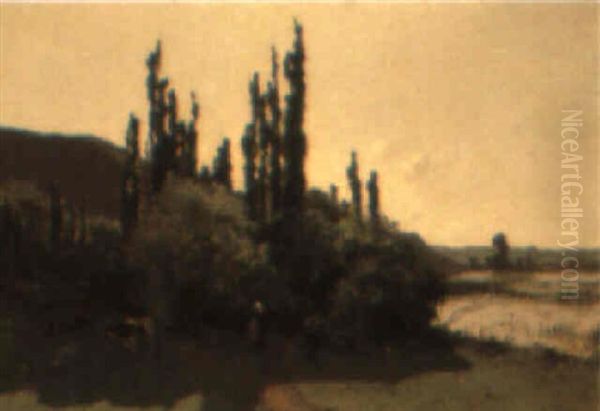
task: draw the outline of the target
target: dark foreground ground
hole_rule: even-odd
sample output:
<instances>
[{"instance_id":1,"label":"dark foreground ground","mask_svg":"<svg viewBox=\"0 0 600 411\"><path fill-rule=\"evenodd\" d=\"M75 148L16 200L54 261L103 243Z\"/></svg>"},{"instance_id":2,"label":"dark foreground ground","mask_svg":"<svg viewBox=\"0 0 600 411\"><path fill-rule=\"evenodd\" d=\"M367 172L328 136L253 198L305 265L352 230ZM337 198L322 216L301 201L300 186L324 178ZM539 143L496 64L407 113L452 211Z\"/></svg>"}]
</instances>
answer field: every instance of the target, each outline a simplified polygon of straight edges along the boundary
<instances>
[{"instance_id":1,"label":"dark foreground ground","mask_svg":"<svg viewBox=\"0 0 600 411\"><path fill-rule=\"evenodd\" d=\"M15 338L10 361L13 372L7 374L5 366L0 384L0 410L102 410L165 409L201 411L230 410L507 410L515 411L557 410L595 410L598 404L597 385L597 368L594 362L557 355L542 349L514 349L504 345L480 342L470 339L446 338L388 348L366 348L359 352L322 352L318 364L307 360L305 353L290 342L274 336L270 338L268 348L261 352L229 335L214 335L201 341L170 336L166 345L160 374L142 345L132 352L132 345L88 330L55 337L28 335L26 339Z\"/></svg>"}]
</instances>

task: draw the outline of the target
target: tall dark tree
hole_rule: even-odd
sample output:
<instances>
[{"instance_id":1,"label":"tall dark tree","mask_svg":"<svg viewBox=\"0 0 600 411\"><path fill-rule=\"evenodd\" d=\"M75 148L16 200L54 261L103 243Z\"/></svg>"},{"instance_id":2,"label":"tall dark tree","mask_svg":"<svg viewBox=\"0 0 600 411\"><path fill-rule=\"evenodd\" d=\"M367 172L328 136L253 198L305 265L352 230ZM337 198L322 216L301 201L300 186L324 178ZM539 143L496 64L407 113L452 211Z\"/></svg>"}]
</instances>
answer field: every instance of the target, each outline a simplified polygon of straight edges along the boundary
<instances>
[{"instance_id":1,"label":"tall dark tree","mask_svg":"<svg viewBox=\"0 0 600 411\"><path fill-rule=\"evenodd\" d=\"M187 127L184 132L185 136L183 143L181 157L181 174L185 177L192 177L195 175L197 166L197 140L198 136L196 126L200 113L200 108L196 98L195 93L191 92L192 105L191 112L191 119L188 123Z\"/></svg>"},{"instance_id":2,"label":"tall dark tree","mask_svg":"<svg viewBox=\"0 0 600 411\"><path fill-rule=\"evenodd\" d=\"M251 107L251 121L246 127L242 141L242 149L245 161L244 171L245 189L248 214L251 219L258 219L260 215L259 202L259 194L257 169L258 141L259 125L261 98L258 73L254 73L253 77L249 84L249 88Z\"/></svg>"},{"instance_id":3,"label":"tall dark tree","mask_svg":"<svg viewBox=\"0 0 600 411\"><path fill-rule=\"evenodd\" d=\"M224 137L222 145L218 149L215 157L213 163L213 180L218 184L222 185L230 190L232 189L231 170L230 140L226 137Z\"/></svg>"},{"instance_id":4,"label":"tall dark tree","mask_svg":"<svg viewBox=\"0 0 600 411\"><path fill-rule=\"evenodd\" d=\"M131 113L126 134L126 157L124 170L122 179L121 196L121 228L124 239L129 238L136 225L138 220L139 200L139 140L138 136L139 128L139 120Z\"/></svg>"},{"instance_id":5,"label":"tall dark tree","mask_svg":"<svg viewBox=\"0 0 600 411\"><path fill-rule=\"evenodd\" d=\"M357 154L355 151L352 151L351 158L351 164L347 168L346 172L348 181L352 195L352 204L354 215L357 221L362 221L362 186L361 181L359 175L359 170Z\"/></svg>"},{"instance_id":6,"label":"tall dark tree","mask_svg":"<svg viewBox=\"0 0 600 411\"><path fill-rule=\"evenodd\" d=\"M217 149L212 161L212 171L210 172L211 180L216 182L218 181L220 176L221 158L221 147L220 145Z\"/></svg>"},{"instance_id":7,"label":"tall dark tree","mask_svg":"<svg viewBox=\"0 0 600 411\"><path fill-rule=\"evenodd\" d=\"M259 156L257 182L258 220L265 223L270 217L270 203L269 198L270 188L269 174L270 134L270 129L266 119L266 105L267 95L259 97L258 106L258 142Z\"/></svg>"},{"instance_id":8,"label":"tall dark tree","mask_svg":"<svg viewBox=\"0 0 600 411\"><path fill-rule=\"evenodd\" d=\"M146 61L149 72L146 82L150 109L149 110L149 127L148 144L151 167L151 189L153 193L160 191L168 170L169 164L169 137L166 128L167 106L165 98L165 91L168 86L168 78L160 78L161 58L161 45L159 40L155 50L151 52Z\"/></svg>"},{"instance_id":9,"label":"tall dark tree","mask_svg":"<svg viewBox=\"0 0 600 411\"><path fill-rule=\"evenodd\" d=\"M168 101L166 109L167 109L167 118L168 130L169 134L174 135L176 130L176 126L178 114L177 105L177 100L176 93L174 89L170 89L168 93Z\"/></svg>"},{"instance_id":10,"label":"tall dark tree","mask_svg":"<svg viewBox=\"0 0 600 411\"><path fill-rule=\"evenodd\" d=\"M222 145L222 160L223 178L223 182L224 186L231 190L233 186L232 185L232 173L231 150L231 146L229 138L225 138Z\"/></svg>"},{"instance_id":11,"label":"tall dark tree","mask_svg":"<svg viewBox=\"0 0 600 411\"><path fill-rule=\"evenodd\" d=\"M165 162L167 171L174 171L179 175L180 152L180 148L182 144L182 125L178 119L178 107L176 93L174 89L170 89L168 93L167 114L167 123L168 129L165 138Z\"/></svg>"},{"instance_id":12,"label":"tall dark tree","mask_svg":"<svg viewBox=\"0 0 600 411\"><path fill-rule=\"evenodd\" d=\"M272 47L272 78L268 85L267 96L267 103L271 117L269 128L269 141L271 150L270 171L270 190L271 198L270 203L272 213L277 214L281 209L282 183L281 156L281 115L278 76L279 67L278 65L276 48Z\"/></svg>"},{"instance_id":13,"label":"tall dark tree","mask_svg":"<svg viewBox=\"0 0 600 411\"><path fill-rule=\"evenodd\" d=\"M248 214L251 219L256 219L257 215L256 186L257 181L256 174L256 166L257 148L256 137L254 132L254 128L252 124L247 124L242 140L242 149L245 161L244 162L244 173L245 195L246 205Z\"/></svg>"},{"instance_id":14,"label":"tall dark tree","mask_svg":"<svg viewBox=\"0 0 600 411\"><path fill-rule=\"evenodd\" d=\"M284 74L289 82L289 93L286 97L286 108L284 118L283 150L284 164L283 205L287 214L297 214L302 212L306 181L305 183L304 163L306 152L306 138L303 128L305 105L305 74L304 65L305 57L302 26L295 20L295 39L292 51L287 53L284 62Z\"/></svg>"},{"instance_id":15,"label":"tall dark tree","mask_svg":"<svg viewBox=\"0 0 600 411\"><path fill-rule=\"evenodd\" d=\"M58 183L55 180L50 186L49 194L50 200L50 246L53 253L59 253L61 248L61 242L63 219L62 198Z\"/></svg>"},{"instance_id":16,"label":"tall dark tree","mask_svg":"<svg viewBox=\"0 0 600 411\"><path fill-rule=\"evenodd\" d=\"M379 208L380 206L379 197L378 176L377 171L371 171L369 179L367 183L367 187L369 195L369 211L370 221L373 226L376 227L378 226L380 218L380 213Z\"/></svg>"}]
</instances>

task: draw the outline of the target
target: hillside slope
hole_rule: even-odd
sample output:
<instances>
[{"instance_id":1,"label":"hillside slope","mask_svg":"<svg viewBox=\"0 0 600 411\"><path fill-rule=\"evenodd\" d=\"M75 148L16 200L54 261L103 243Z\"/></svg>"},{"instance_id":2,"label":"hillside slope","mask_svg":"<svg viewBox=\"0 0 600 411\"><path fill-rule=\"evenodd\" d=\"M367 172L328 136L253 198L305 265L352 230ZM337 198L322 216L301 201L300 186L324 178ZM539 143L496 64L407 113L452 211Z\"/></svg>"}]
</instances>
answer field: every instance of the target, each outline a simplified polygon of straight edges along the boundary
<instances>
[{"instance_id":1,"label":"hillside slope","mask_svg":"<svg viewBox=\"0 0 600 411\"><path fill-rule=\"evenodd\" d=\"M9 180L27 180L33 182L42 190L47 190L52 181L57 181L66 200L77 206L81 205L85 199L88 211L112 217L118 216L120 197L119 187L125 155L125 150L99 138L87 135L74 135L48 134L0 126L0 183Z\"/></svg>"}]
</instances>

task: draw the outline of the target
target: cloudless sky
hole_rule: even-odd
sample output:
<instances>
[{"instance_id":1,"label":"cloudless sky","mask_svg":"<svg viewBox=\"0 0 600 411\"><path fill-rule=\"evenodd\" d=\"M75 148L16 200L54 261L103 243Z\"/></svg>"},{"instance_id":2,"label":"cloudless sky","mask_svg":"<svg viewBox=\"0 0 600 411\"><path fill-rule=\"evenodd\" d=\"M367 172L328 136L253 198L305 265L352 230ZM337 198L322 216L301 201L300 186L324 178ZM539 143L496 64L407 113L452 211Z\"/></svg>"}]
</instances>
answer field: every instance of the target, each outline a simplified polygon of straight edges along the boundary
<instances>
[{"instance_id":1,"label":"cloudless sky","mask_svg":"<svg viewBox=\"0 0 600 411\"><path fill-rule=\"evenodd\" d=\"M307 58L307 108L305 128L309 139L307 170L309 185L326 189L332 181L340 186L342 196L348 197L345 171L352 149L357 149L363 182L372 168L379 171L383 210L405 230L418 231L429 244L489 244L495 231L506 231L511 244L553 246L560 235L560 125L563 109L583 109L584 126L580 137L584 191L582 199L586 215L580 230L584 246L598 245L598 147L597 143L598 9L597 4L308 4L304 5L260 4L116 4L72 5L0 4L0 124L39 130L95 134L122 146L129 111L141 118L141 138L145 142L147 130L146 75L145 59L159 37L163 45L163 72L178 92L182 117L189 118L189 91L196 91L201 105L199 156L202 164L209 164L223 135L232 138L236 187L241 187L242 173L239 138L250 117L248 82L254 70L259 70L264 85L270 74L270 47L275 44L281 57L293 42L293 17L297 17L304 26Z\"/></svg>"}]
</instances>

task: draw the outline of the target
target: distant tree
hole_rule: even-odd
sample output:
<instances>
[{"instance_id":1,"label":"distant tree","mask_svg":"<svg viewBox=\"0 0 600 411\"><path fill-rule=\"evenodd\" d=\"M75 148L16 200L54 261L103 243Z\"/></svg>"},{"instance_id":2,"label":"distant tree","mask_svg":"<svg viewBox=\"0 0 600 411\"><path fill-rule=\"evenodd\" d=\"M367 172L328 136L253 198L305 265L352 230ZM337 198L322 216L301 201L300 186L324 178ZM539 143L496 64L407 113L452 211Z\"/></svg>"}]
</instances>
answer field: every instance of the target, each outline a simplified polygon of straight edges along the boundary
<instances>
[{"instance_id":1,"label":"distant tree","mask_svg":"<svg viewBox=\"0 0 600 411\"><path fill-rule=\"evenodd\" d=\"M358 222L362 220L362 185L359 176L359 168L358 163L357 154L354 150L351 155L351 164L347 168L346 172L348 181L352 195L352 205L355 218Z\"/></svg>"},{"instance_id":2,"label":"distant tree","mask_svg":"<svg viewBox=\"0 0 600 411\"><path fill-rule=\"evenodd\" d=\"M171 89L168 94L167 117L168 130L164 144L166 171L170 171L179 176L193 176L193 170L190 175L189 155L192 154L187 150L188 132L185 122L178 119L178 104L175 90Z\"/></svg>"},{"instance_id":3,"label":"distant tree","mask_svg":"<svg viewBox=\"0 0 600 411\"><path fill-rule=\"evenodd\" d=\"M223 180L223 184L227 189L232 190L233 187L232 182L232 173L231 150L231 146L229 138L225 138L222 145L222 158Z\"/></svg>"},{"instance_id":4,"label":"distant tree","mask_svg":"<svg viewBox=\"0 0 600 411\"><path fill-rule=\"evenodd\" d=\"M49 192L50 202L50 243L51 249L55 254L61 251L61 238L63 227L62 228L63 221L62 198L58 183L55 181L51 183Z\"/></svg>"},{"instance_id":5,"label":"distant tree","mask_svg":"<svg viewBox=\"0 0 600 411\"><path fill-rule=\"evenodd\" d=\"M510 248L506 237L504 233L498 233L493 236L492 241L492 245L495 252L491 260L493 270L494 269L502 270L510 267L509 254Z\"/></svg>"},{"instance_id":6,"label":"distant tree","mask_svg":"<svg viewBox=\"0 0 600 411\"><path fill-rule=\"evenodd\" d=\"M256 175L256 166L257 146L252 124L248 124L246 127L245 132L242 138L242 149L245 161L244 164L244 176L245 192L246 206L249 217L253 220L257 218L256 189L257 180Z\"/></svg>"},{"instance_id":7,"label":"distant tree","mask_svg":"<svg viewBox=\"0 0 600 411\"><path fill-rule=\"evenodd\" d=\"M167 132L165 141L166 147L166 164L167 170L172 170L176 168L177 158L177 150L179 141L179 130L180 132L178 121L178 107L176 93L174 89L169 89L167 96L167 104L166 108L167 116Z\"/></svg>"},{"instance_id":8,"label":"distant tree","mask_svg":"<svg viewBox=\"0 0 600 411\"><path fill-rule=\"evenodd\" d=\"M231 172L231 166L230 143L229 139L225 137L221 145L217 150L217 153L213 161L213 180L218 184L220 184L230 190L232 189Z\"/></svg>"},{"instance_id":9,"label":"distant tree","mask_svg":"<svg viewBox=\"0 0 600 411\"><path fill-rule=\"evenodd\" d=\"M146 61L149 72L146 82L150 107L149 120L149 131L148 144L151 167L151 189L154 194L160 190L165 179L169 168L169 136L167 132L165 123L168 112L168 108L165 99L165 91L169 83L167 78L160 78L161 56L161 44L158 40L155 51L151 52Z\"/></svg>"},{"instance_id":10,"label":"distant tree","mask_svg":"<svg viewBox=\"0 0 600 411\"><path fill-rule=\"evenodd\" d=\"M195 175L197 166L197 144L198 134L196 128L197 121L200 114L200 108L198 102L197 104L195 93L191 92L191 97L192 104L191 113L191 119L188 123L187 127L184 131L184 138L181 156L181 175L185 177L192 177Z\"/></svg>"},{"instance_id":11,"label":"distant tree","mask_svg":"<svg viewBox=\"0 0 600 411\"><path fill-rule=\"evenodd\" d=\"M306 154L306 138L303 128L305 105L305 74L304 65L305 57L302 26L295 20L295 39L292 51L287 53L284 62L284 75L288 79L290 92L286 97L286 108L284 118L283 148L284 166L283 205L286 213L292 215L301 213L303 209L303 201L305 190L304 162Z\"/></svg>"},{"instance_id":12,"label":"distant tree","mask_svg":"<svg viewBox=\"0 0 600 411\"><path fill-rule=\"evenodd\" d=\"M278 66L276 49L272 47L272 78L268 85L266 101L271 115L271 121L269 127L269 141L271 150L270 173L270 179L271 209L273 213L277 213L281 210L282 182L281 157L281 112L279 99Z\"/></svg>"},{"instance_id":13,"label":"distant tree","mask_svg":"<svg viewBox=\"0 0 600 411\"><path fill-rule=\"evenodd\" d=\"M367 183L367 187L369 195L369 209L370 221L373 226L376 227L379 225L380 218L379 201L378 175L376 171L371 171L369 179Z\"/></svg>"},{"instance_id":14,"label":"distant tree","mask_svg":"<svg viewBox=\"0 0 600 411\"><path fill-rule=\"evenodd\" d=\"M259 216L259 221L264 222L268 221L270 214L269 187L270 183L269 179L270 139L271 135L269 126L266 119L266 101L269 95L261 95L258 102L258 137L259 158L257 180L257 196Z\"/></svg>"},{"instance_id":15,"label":"distant tree","mask_svg":"<svg viewBox=\"0 0 600 411\"><path fill-rule=\"evenodd\" d=\"M213 158L212 164L212 168L211 177L214 182L219 182L220 184L221 164L221 146L217 147L216 153Z\"/></svg>"},{"instance_id":16,"label":"distant tree","mask_svg":"<svg viewBox=\"0 0 600 411\"><path fill-rule=\"evenodd\" d=\"M131 113L126 136L126 157L124 170L122 179L121 196L121 228L124 239L129 238L136 225L138 220L139 200L139 138L138 140L139 124L138 119Z\"/></svg>"},{"instance_id":17,"label":"distant tree","mask_svg":"<svg viewBox=\"0 0 600 411\"><path fill-rule=\"evenodd\" d=\"M168 101L166 109L167 109L167 117L168 131L170 135L174 137L176 133L177 121L178 116L177 101L176 93L174 89L170 89L168 93Z\"/></svg>"},{"instance_id":18,"label":"distant tree","mask_svg":"<svg viewBox=\"0 0 600 411\"><path fill-rule=\"evenodd\" d=\"M170 166L169 171L180 177L184 175L186 166L186 160L184 151L186 142L186 133L187 131L185 121L181 120L177 120L175 127L175 132L170 140L170 145L172 149L170 157Z\"/></svg>"},{"instance_id":19,"label":"distant tree","mask_svg":"<svg viewBox=\"0 0 600 411\"><path fill-rule=\"evenodd\" d=\"M258 73L254 73L253 77L249 84L249 88L251 107L251 121L246 127L242 140L242 149L245 161L244 172L246 203L248 214L251 219L255 220L259 218L260 214L258 178L257 171L258 141L260 111L261 99Z\"/></svg>"}]
</instances>

